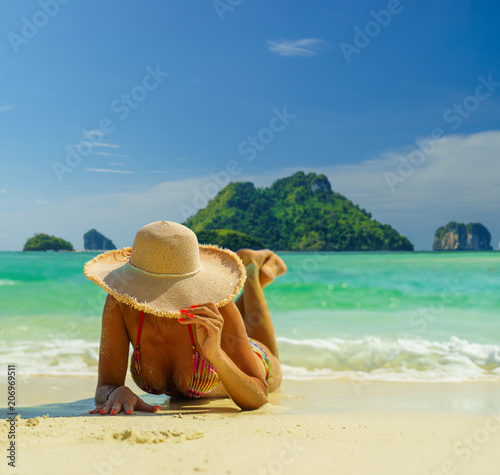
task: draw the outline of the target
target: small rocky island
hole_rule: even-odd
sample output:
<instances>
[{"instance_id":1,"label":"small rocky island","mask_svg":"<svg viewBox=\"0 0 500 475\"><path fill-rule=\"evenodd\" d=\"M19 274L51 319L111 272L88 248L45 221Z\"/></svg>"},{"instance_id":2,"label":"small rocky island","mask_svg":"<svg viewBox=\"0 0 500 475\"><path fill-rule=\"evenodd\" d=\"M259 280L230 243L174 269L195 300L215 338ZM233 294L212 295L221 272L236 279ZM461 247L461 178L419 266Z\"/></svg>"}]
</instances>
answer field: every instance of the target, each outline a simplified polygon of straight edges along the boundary
<instances>
[{"instance_id":1,"label":"small rocky island","mask_svg":"<svg viewBox=\"0 0 500 475\"><path fill-rule=\"evenodd\" d=\"M479 223L473 223L465 224L452 221L436 230L433 246L433 251L458 250L456 251L469 250L474 250L485 251L492 250L491 241L491 235L486 227Z\"/></svg>"},{"instance_id":2,"label":"small rocky island","mask_svg":"<svg viewBox=\"0 0 500 475\"><path fill-rule=\"evenodd\" d=\"M96 229L92 229L84 234L84 249L87 251L103 251L112 250L116 249L116 248L112 241L100 233Z\"/></svg>"},{"instance_id":3,"label":"small rocky island","mask_svg":"<svg viewBox=\"0 0 500 475\"><path fill-rule=\"evenodd\" d=\"M23 251L74 251L73 247L71 243L61 238L58 238L52 235L50 236L43 233L39 233L28 239L24 245Z\"/></svg>"}]
</instances>

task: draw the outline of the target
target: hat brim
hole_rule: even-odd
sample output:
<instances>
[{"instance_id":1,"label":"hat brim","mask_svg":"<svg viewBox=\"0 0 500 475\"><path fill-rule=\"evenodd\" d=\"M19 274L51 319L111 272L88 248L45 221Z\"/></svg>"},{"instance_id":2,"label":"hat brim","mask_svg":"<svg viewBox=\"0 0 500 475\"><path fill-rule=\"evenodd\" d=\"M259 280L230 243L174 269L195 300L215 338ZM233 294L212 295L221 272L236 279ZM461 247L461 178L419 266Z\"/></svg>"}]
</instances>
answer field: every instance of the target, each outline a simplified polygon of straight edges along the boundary
<instances>
[{"instance_id":1,"label":"hat brim","mask_svg":"<svg viewBox=\"0 0 500 475\"><path fill-rule=\"evenodd\" d=\"M217 307L221 307L232 301L240 293L246 278L246 270L241 260L234 252L211 245L199 245L201 269L197 274L186 276L174 276L156 275L144 272L129 264L131 248L109 251L99 255L84 265L84 275L105 290L119 301L139 310L163 317L179 318L181 309L197 304L213 301Z\"/></svg>"}]
</instances>

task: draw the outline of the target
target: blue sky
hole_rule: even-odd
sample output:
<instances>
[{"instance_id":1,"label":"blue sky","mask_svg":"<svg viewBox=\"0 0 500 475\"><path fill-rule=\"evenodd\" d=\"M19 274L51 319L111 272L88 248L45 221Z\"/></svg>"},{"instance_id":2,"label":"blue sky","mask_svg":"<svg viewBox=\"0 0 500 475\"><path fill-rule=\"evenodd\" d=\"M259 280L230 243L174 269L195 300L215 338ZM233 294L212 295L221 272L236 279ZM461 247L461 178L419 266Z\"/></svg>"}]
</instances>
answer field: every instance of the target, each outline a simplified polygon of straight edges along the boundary
<instances>
[{"instance_id":1,"label":"blue sky","mask_svg":"<svg viewBox=\"0 0 500 475\"><path fill-rule=\"evenodd\" d=\"M495 249L500 241L499 203L500 199L500 65L498 58L500 4L495 2L404 0L347 2L258 0L107 2L69 0L9 1L0 6L2 21L0 32L0 121L2 133L0 189L0 250L20 250L28 237L40 231L61 236L81 249L83 233L94 227L112 239L117 246L130 245L137 230L146 223L162 219L182 221L189 212L206 203L228 180L253 182L263 187L298 170L327 173L332 187L408 237L419 251L431 248L435 229L451 220L483 223L491 232Z\"/></svg>"}]
</instances>

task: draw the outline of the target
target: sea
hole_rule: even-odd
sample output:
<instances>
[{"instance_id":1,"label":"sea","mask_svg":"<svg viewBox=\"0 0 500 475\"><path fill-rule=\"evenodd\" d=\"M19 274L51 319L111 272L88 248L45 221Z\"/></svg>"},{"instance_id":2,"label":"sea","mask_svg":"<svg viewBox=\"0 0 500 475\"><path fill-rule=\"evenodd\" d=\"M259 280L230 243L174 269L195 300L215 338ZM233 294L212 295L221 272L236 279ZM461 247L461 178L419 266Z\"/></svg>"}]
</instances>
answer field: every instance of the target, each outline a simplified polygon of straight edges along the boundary
<instances>
[{"instance_id":1,"label":"sea","mask_svg":"<svg viewBox=\"0 0 500 475\"><path fill-rule=\"evenodd\" d=\"M363 253L279 252L289 271L265 289L278 340L285 378L299 380L315 379L446 382L457 381L500 381L500 252L375 252ZM83 264L98 254L86 252L0 252L0 368L15 363L18 374L41 375L97 375L101 315L106 293L83 276Z\"/></svg>"}]
</instances>

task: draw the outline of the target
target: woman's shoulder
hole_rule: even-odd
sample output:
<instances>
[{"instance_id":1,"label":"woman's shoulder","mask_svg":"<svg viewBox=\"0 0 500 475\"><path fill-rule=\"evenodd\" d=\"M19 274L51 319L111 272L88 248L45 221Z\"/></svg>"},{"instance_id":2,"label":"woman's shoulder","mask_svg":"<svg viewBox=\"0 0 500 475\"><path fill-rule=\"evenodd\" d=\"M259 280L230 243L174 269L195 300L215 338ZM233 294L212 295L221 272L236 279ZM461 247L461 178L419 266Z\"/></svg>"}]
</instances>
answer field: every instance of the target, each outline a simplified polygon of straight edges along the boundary
<instances>
[{"instance_id":1,"label":"woman's shoulder","mask_svg":"<svg viewBox=\"0 0 500 475\"><path fill-rule=\"evenodd\" d=\"M139 311L133 308L127 304L119 301L112 294L108 294L106 299L105 306L105 311L110 312L114 314L119 314L125 318L132 316L132 314L139 313Z\"/></svg>"}]
</instances>

